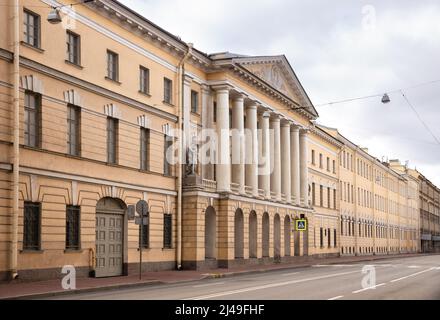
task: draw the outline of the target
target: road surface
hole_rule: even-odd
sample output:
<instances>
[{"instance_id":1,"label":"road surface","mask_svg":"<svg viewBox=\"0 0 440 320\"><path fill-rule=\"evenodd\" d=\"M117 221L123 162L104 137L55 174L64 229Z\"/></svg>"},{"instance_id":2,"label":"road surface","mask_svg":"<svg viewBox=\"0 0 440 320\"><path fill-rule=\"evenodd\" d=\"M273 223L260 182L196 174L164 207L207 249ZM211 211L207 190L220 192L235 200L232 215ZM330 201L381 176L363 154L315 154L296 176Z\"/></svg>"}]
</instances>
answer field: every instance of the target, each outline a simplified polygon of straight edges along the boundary
<instances>
[{"instance_id":1,"label":"road surface","mask_svg":"<svg viewBox=\"0 0 440 320\"><path fill-rule=\"evenodd\" d=\"M345 300L388 300L413 299L440 300L440 255L380 260L369 263L359 263L335 265L316 265L311 267L269 272L218 279L209 279L185 283L132 288L54 297L49 299L84 299L91 300L98 299L111 300L115 299L120 300Z\"/></svg>"}]
</instances>

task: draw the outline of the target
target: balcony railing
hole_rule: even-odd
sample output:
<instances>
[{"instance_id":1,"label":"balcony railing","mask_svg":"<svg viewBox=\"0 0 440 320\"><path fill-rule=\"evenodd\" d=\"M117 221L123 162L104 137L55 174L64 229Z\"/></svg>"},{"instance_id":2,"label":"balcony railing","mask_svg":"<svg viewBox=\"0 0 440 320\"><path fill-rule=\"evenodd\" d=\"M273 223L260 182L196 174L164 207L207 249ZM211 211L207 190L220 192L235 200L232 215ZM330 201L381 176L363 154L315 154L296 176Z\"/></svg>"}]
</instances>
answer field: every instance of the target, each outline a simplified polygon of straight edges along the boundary
<instances>
[{"instance_id":1,"label":"balcony railing","mask_svg":"<svg viewBox=\"0 0 440 320\"><path fill-rule=\"evenodd\" d=\"M217 189L217 182L212 180L203 179L202 182L203 188L207 191L215 192Z\"/></svg>"}]
</instances>

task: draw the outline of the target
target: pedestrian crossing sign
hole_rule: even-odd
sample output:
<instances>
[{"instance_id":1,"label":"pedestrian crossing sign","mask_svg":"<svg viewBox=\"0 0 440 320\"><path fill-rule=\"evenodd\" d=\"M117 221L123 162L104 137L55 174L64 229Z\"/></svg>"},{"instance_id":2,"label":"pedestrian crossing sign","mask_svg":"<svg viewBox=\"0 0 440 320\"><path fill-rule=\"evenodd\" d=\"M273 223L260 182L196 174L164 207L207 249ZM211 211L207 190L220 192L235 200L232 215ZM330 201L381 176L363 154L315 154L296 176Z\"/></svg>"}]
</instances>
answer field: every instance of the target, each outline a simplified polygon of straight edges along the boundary
<instances>
[{"instance_id":1,"label":"pedestrian crossing sign","mask_svg":"<svg viewBox=\"0 0 440 320\"><path fill-rule=\"evenodd\" d=\"M300 219L296 220L296 231L307 231L307 220L303 219Z\"/></svg>"}]
</instances>

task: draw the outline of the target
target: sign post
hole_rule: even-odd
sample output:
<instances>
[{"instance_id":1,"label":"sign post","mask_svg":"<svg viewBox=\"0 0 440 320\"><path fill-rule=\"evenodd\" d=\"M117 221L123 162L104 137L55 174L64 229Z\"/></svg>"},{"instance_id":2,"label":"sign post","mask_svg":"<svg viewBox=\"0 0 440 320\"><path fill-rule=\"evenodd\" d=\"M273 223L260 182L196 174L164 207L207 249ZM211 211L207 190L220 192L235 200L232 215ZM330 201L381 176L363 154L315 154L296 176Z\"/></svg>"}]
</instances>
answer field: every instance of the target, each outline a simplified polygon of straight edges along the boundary
<instances>
[{"instance_id":1,"label":"sign post","mask_svg":"<svg viewBox=\"0 0 440 320\"><path fill-rule=\"evenodd\" d=\"M140 255L139 259L140 263L139 264L139 280L143 279L142 278L142 260L143 238L143 226L147 224L148 223L145 219L148 213L148 205L146 201L142 200L141 200L137 202L136 207L136 211L139 215L138 219L134 219L136 220L136 224L140 226L139 252Z\"/></svg>"}]
</instances>

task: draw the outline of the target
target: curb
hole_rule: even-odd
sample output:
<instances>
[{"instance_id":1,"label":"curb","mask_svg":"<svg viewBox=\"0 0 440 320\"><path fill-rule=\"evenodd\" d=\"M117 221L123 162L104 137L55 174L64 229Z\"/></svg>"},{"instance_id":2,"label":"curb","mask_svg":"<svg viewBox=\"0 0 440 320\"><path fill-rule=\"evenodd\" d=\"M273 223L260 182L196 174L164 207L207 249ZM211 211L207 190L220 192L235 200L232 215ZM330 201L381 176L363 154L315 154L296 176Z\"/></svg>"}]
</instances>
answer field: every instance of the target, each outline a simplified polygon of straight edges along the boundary
<instances>
[{"instance_id":1,"label":"curb","mask_svg":"<svg viewBox=\"0 0 440 320\"><path fill-rule=\"evenodd\" d=\"M56 291L41 293L22 295L14 296L10 297L0 298L0 300L16 300L39 299L53 297L57 296L74 295L78 294L108 291L120 289L132 288L141 287L146 287L155 285L164 284L164 282L157 280L153 280L140 283L130 283L104 286L100 287L87 288L71 290Z\"/></svg>"},{"instance_id":2,"label":"curb","mask_svg":"<svg viewBox=\"0 0 440 320\"><path fill-rule=\"evenodd\" d=\"M157 285L173 284L177 284L202 280L209 279L219 279L247 275L266 273L274 271L282 271L294 269L307 268L320 263L328 265L334 265L348 263L359 263L367 261L386 260L393 259L417 257L429 256L434 254L410 254L403 256L367 256L354 260L325 262L325 259L315 261L312 263L306 263L299 265L287 265L273 269L268 268L264 269L249 270L221 273L207 273L198 278L181 280L170 282L166 282L159 280L152 280L139 283L129 283L88 288L72 290L70 291L66 290L15 296L2 298L0 300L15 300L38 299L48 298L58 296L76 295L77 294L99 292L140 287L145 287Z\"/></svg>"}]
</instances>

